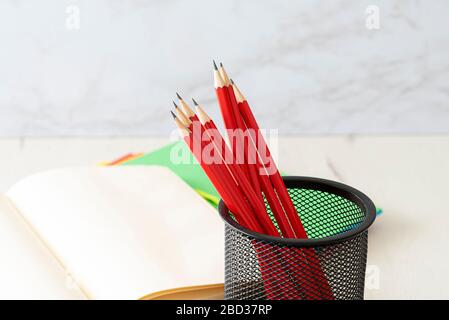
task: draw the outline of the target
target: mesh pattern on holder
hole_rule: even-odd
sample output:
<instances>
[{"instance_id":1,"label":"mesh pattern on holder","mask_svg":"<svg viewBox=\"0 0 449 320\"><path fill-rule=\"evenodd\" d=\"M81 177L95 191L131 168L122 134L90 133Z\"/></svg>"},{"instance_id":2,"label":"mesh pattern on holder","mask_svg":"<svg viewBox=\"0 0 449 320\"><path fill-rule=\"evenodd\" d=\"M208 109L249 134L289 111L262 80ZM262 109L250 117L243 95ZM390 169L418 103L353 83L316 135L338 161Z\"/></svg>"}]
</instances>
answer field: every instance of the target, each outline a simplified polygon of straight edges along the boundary
<instances>
[{"instance_id":1,"label":"mesh pattern on holder","mask_svg":"<svg viewBox=\"0 0 449 320\"><path fill-rule=\"evenodd\" d=\"M285 180L290 195L308 235L309 239L287 239L275 238L251 232L239 226L230 217L229 212L223 204L220 207L220 213L225 220L225 298L242 300L327 299L363 299L368 239L368 228L375 218L375 208L371 201L364 195L358 191L342 184L320 179L294 177L290 177Z\"/></svg>"}]
</instances>

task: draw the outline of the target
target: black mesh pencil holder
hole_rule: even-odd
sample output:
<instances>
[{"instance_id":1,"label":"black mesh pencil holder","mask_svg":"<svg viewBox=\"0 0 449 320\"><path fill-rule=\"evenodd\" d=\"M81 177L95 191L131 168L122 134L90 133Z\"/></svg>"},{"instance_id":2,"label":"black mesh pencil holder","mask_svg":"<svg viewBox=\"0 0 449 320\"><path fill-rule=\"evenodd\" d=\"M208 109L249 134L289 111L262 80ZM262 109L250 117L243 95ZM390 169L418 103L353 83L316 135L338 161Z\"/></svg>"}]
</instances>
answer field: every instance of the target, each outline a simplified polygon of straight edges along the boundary
<instances>
[{"instance_id":1,"label":"black mesh pencil holder","mask_svg":"<svg viewBox=\"0 0 449 320\"><path fill-rule=\"evenodd\" d=\"M291 239L269 236L254 232L239 225L232 217L224 202L220 202L219 211L225 222L225 299L250 300L261 300L265 299L276 300L318 300L363 299L367 252L368 228L374 221L376 216L374 204L367 196L355 189L343 184L323 179L304 177L285 177L284 180L309 239Z\"/></svg>"}]
</instances>

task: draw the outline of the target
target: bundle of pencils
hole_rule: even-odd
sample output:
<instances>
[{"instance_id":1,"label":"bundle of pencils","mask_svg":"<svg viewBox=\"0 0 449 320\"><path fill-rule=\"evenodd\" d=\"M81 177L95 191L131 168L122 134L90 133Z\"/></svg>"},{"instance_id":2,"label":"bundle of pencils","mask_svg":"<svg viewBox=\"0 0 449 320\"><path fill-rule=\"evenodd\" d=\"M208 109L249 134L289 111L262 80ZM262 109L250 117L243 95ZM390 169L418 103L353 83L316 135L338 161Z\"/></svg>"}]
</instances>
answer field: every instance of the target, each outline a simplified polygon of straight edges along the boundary
<instances>
[{"instance_id":1,"label":"bundle of pencils","mask_svg":"<svg viewBox=\"0 0 449 320\"><path fill-rule=\"evenodd\" d=\"M180 134L239 224L248 229L268 235L289 238L307 238L307 234L274 161L258 124L246 99L236 85L228 76L222 64L218 67L214 61L214 84L217 98L226 129L227 140L222 136L214 122L193 98L196 113L178 93L178 105L174 101L175 110L172 114ZM255 251L265 258L261 260L261 271L267 298L280 297L284 299L333 299L333 295L319 261L313 248L285 248L278 252L268 252L270 265L267 264L267 248L262 244L254 242ZM302 287L306 280L308 287ZM273 278L273 269L277 270ZM280 285L284 289L279 293Z\"/></svg>"}]
</instances>

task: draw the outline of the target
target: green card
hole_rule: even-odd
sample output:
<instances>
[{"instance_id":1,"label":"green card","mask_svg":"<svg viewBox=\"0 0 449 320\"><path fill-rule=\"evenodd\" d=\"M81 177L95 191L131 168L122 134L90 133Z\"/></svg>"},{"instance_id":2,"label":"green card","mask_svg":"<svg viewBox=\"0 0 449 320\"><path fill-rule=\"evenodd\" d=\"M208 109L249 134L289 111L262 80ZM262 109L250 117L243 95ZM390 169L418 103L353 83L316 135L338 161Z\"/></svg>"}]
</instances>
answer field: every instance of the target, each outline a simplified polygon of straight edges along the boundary
<instances>
[{"instance_id":1,"label":"green card","mask_svg":"<svg viewBox=\"0 0 449 320\"><path fill-rule=\"evenodd\" d=\"M194 189L204 198L209 202L216 207L220 199L220 196L198 163L194 158L185 143L181 140L170 144L140 157L124 163L123 165L157 165L166 167L172 171Z\"/></svg>"}]
</instances>

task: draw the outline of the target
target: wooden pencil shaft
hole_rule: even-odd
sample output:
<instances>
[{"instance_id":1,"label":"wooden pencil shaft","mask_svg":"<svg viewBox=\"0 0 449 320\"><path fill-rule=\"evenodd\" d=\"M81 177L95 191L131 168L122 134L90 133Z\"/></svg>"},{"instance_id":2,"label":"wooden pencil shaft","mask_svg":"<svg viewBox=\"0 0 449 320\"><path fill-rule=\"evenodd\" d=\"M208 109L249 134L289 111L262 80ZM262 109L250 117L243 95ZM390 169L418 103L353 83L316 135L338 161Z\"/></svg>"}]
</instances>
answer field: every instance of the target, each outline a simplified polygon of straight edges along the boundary
<instances>
[{"instance_id":1,"label":"wooden pencil shaft","mask_svg":"<svg viewBox=\"0 0 449 320\"><path fill-rule=\"evenodd\" d=\"M284 183L281 177L264 138L260 133L260 129L255 118L250 109L249 104L245 101L239 104L239 110L247 126L258 133L257 144L257 150L264 150L269 160L270 165L274 166L274 173L269 176L283 206L290 222L295 231L297 237L302 238L307 238L307 235L302 224L295 208L288 193Z\"/></svg>"},{"instance_id":2,"label":"wooden pencil shaft","mask_svg":"<svg viewBox=\"0 0 449 320\"><path fill-rule=\"evenodd\" d=\"M267 199L269 205L282 233L284 237L295 238L296 234L289 220L288 215L284 211L284 209L279 201L276 193L268 176L262 174L255 177L258 179L257 184ZM251 138L248 144L248 153L255 154L257 159L254 168L257 174L263 167L262 163L258 159L256 146L254 141Z\"/></svg>"},{"instance_id":3,"label":"wooden pencil shaft","mask_svg":"<svg viewBox=\"0 0 449 320\"><path fill-rule=\"evenodd\" d=\"M228 140L231 146L232 151L234 155L235 161L241 165L246 176L251 179L248 169L247 165L245 163L245 153L243 148L244 144L242 137L239 131L236 131L238 128L236 121L236 116L233 109L231 104L227 87L223 86L223 87L216 88L216 93L219 105L223 120L225 124Z\"/></svg>"},{"instance_id":4,"label":"wooden pencil shaft","mask_svg":"<svg viewBox=\"0 0 449 320\"><path fill-rule=\"evenodd\" d=\"M268 234L275 236L280 236L268 215L266 211L265 205L261 202L249 181L243 172L240 166L234 163L228 163L224 156L222 156L222 159L233 176L236 178L237 182L241 187L245 195L248 199L250 204L254 209L259 218L263 223ZM211 120L204 124L207 133L209 129L214 131L213 135L215 136L214 140L223 140L222 136L220 135L216 126L214 122ZM225 152L231 152L227 148L225 145ZM217 149L218 152L218 146Z\"/></svg>"},{"instance_id":5,"label":"wooden pencil shaft","mask_svg":"<svg viewBox=\"0 0 449 320\"><path fill-rule=\"evenodd\" d=\"M282 233L283 237L291 238L295 238L296 236L294 231L286 217L285 213L273 189L270 181L268 177L263 175L259 176L261 184L262 191L263 191L274 217L277 222L280 229Z\"/></svg>"},{"instance_id":6,"label":"wooden pencil shaft","mask_svg":"<svg viewBox=\"0 0 449 320\"><path fill-rule=\"evenodd\" d=\"M207 175L209 173L211 177L216 178L212 181L216 188L222 190L225 197L223 199L226 203L230 203L234 211L231 210L241 224L246 227L257 232L263 232L262 228L259 225L254 219L252 219L251 209L244 201L241 196L237 193L236 188L230 176L226 174L227 172L213 165L205 165L201 158L201 153L195 152L192 148L191 151ZM197 139L194 136L193 139Z\"/></svg>"},{"instance_id":7,"label":"wooden pencil shaft","mask_svg":"<svg viewBox=\"0 0 449 320\"><path fill-rule=\"evenodd\" d=\"M273 224L266 211L257 175L255 177L257 184L259 193L256 193L254 189L254 184L250 183L246 175L242 174L242 169L238 166L234 166L233 164L227 163L228 168L235 179L241 186L255 212L259 214L261 222L268 231L269 234L278 236L279 234ZM277 203L277 198L274 190L270 190L271 184L268 177L262 177L264 184L264 193L266 194L269 204L272 209L276 219L284 235L288 237L294 237L294 232L293 232L287 228L291 225L287 222L289 218L286 218L281 205ZM222 145L222 153L230 152L225 144L222 143L224 139L221 136L215 124L199 105L195 103L199 117L196 117L203 121L203 125L207 132L207 128L214 130L213 133L214 138L209 140ZM254 142L249 137L247 152L253 153L257 152ZM240 116L238 117L241 121L241 128L246 130L246 126ZM250 172L257 173L257 169L255 165ZM226 162L226 157L222 155L222 159ZM229 104L225 107L229 108Z\"/></svg>"},{"instance_id":8,"label":"wooden pencil shaft","mask_svg":"<svg viewBox=\"0 0 449 320\"><path fill-rule=\"evenodd\" d=\"M236 125L238 129L242 130L242 134L243 133L247 132L247 128L240 114L238 107L237 101L234 93L233 86L229 85L225 88L229 98L230 107L232 110L235 120ZM252 153L245 152L244 154L247 167L248 176L256 192L259 196L259 201L263 202L263 198L261 192L261 188L259 183L257 170L256 165L249 157L248 154L252 155ZM243 137L237 141L242 144L241 147L245 149L244 135ZM247 135L248 139L248 146L253 142L250 141L251 137ZM236 133L240 135L240 131ZM225 70L223 67L221 69Z\"/></svg>"},{"instance_id":9,"label":"wooden pencil shaft","mask_svg":"<svg viewBox=\"0 0 449 320\"><path fill-rule=\"evenodd\" d=\"M190 135L190 145L192 146L192 150L194 150L194 154L198 155L197 159L201 166L206 165L215 160L213 157L205 163L203 157L203 146L205 135L206 127L201 122L196 114L194 114L190 117L191 123L188 128L192 135ZM235 183L237 183L235 177L231 175L231 176Z\"/></svg>"},{"instance_id":10,"label":"wooden pencil shaft","mask_svg":"<svg viewBox=\"0 0 449 320\"><path fill-rule=\"evenodd\" d=\"M246 223L249 228L257 232L263 233L267 232L264 224L260 222L260 218L256 215L251 207L245 199L239 187L235 184L230 174L226 168L212 164L208 166L215 170L218 179L217 183L221 183L225 185L226 190L228 191L230 196L237 207L237 211L233 212L236 216L240 222Z\"/></svg>"},{"instance_id":11,"label":"wooden pencil shaft","mask_svg":"<svg viewBox=\"0 0 449 320\"><path fill-rule=\"evenodd\" d=\"M226 129L230 129L235 130L237 127L232 109L229 108L229 100L226 88L225 87L221 87L216 89L216 94L219 104L220 109Z\"/></svg>"},{"instance_id":12,"label":"wooden pencil shaft","mask_svg":"<svg viewBox=\"0 0 449 320\"><path fill-rule=\"evenodd\" d=\"M248 169L251 177L256 181L252 183L252 187L257 186L257 188L253 188L259 196L257 200L251 200L256 201L262 205L264 205L264 202L261 191L263 190L274 216L281 230L282 234L286 237L294 238L296 235L287 216L284 211L283 207L281 205L269 179L267 176L261 175L262 176L257 175L258 169L261 165L257 160L255 164ZM248 148L246 151L247 154L255 154L257 159L257 151L255 143L251 137L248 137ZM241 129L247 130L246 125L241 118L239 112L238 117L241 121ZM234 96L235 103L236 102L235 97L233 92L230 93ZM237 108L237 102L236 105Z\"/></svg>"},{"instance_id":13,"label":"wooden pencil shaft","mask_svg":"<svg viewBox=\"0 0 449 320\"><path fill-rule=\"evenodd\" d=\"M237 198L237 202L243 200L242 207L246 207L246 212L253 213L254 218L258 221L264 232L273 235L278 235L274 226L271 222L266 214L265 207L252 206L254 202L246 202L244 195L254 198L254 194L248 188L249 184L246 180L242 179L243 174L239 170L237 166L233 166L233 164L228 165L221 154L221 159L220 163L213 163L208 165L211 167L215 167L220 173L223 178L225 183L231 179L237 185L231 191ZM214 152L220 154L219 149L215 146L213 141L209 137L210 141L202 141L203 145L202 150L208 145L212 143ZM202 137L198 135L194 139L199 139ZM206 129L203 130L207 133ZM215 125L212 122L211 125Z\"/></svg>"},{"instance_id":14,"label":"wooden pencil shaft","mask_svg":"<svg viewBox=\"0 0 449 320\"><path fill-rule=\"evenodd\" d=\"M242 194L238 190L238 185L236 185L235 177L227 170L229 170L223 162L217 164L213 163L208 165L203 162L202 155L202 151L208 144L214 142L203 141L203 134L205 130L204 126L199 121L197 116L191 116L192 124L197 123L201 126L201 130L195 130L192 126L193 137L193 141L201 141L201 151L194 152L195 155L198 161L203 168L206 167L210 168L215 174L219 178L217 182L218 184L222 181L228 193L236 203L236 206L238 206L242 213L244 220L251 218L246 216L254 216L254 214L251 214L252 208L248 205L244 199ZM257 232L264 232L265 229L261 229ZM258 229L253 225L251 229ZM219 152L216 148L214 152ZM260 215L259 218L260 221Z\"/></svg>"},{"instance_id":15,"label":"wooden pencil shaft","mask_svg":"<svg viewBox=\"0 0 449 320\"><path fill-rule=\"evenodd\" d=\"M216 140L217 147L221 147L221 153L226 163L232 163L239 167L240 171L244 173L246 177L244 164L240 163L237 159L235 155L228 147L224 139L221 135L218 129L215 124L204 112L201 108L198 109L205 114L203 125L206 129L211 129L214 134L212 134L213 139Z\"/></svg>"},{"instance_id":16,"label":"wooden pencil shaft","mask_svg":"<svg viewBox=\"0 0 449 320\"><path fill-rule=\"evenodd\" d=\"M267 175L257 175L256 177L260 192L262 191L267 199L268 203L284 237L295 238L295 233L290 224L281 204L280 204L275 192L269 179ZM257 152L254 141L250 140L248 144L248 148L247 152L252 154L256 154ZM255 171L258 172L261 166L260 162L256 162L254 166ZM262 199L262 203L264 203L263 198Z\"/></svg>"},{"instance_id":17,"label":"wooden pencil shaft","mask_svg":"<svg viewBox=\"0 0 449 320\"><path fill-rule=\"evenodd\" d=\"M175 117L175 123L180 131L180 134L183 138L188 147L197 160L200 165L202 166L203 170L209 178L214 185L221 196L225 201L231 210L237 211L237 207L234 204L231 197L230 197L228 192L222 184L218 182L217 176L212 167L207 166L202 163L201 158L201 153L202 153L201 149L195 149L192 142L194 141L193 132L193 121L189 128L185 128L181 121Z\"/></svg>"},{"instance_id":18,"label":"wooden pencil shaft","mask_svg":"<svg viewBox=\"0 0 449 320\"><path fill-rule=\"evenodd\" d=\"M246 129L246 127L243 120L240 115L240 113L238 109L238 105L233 88L232 86L228 86L225 88L229 98L229 103L235 118L236 127L242 129L242 130Z\"/></svg>"}]
</instances>

